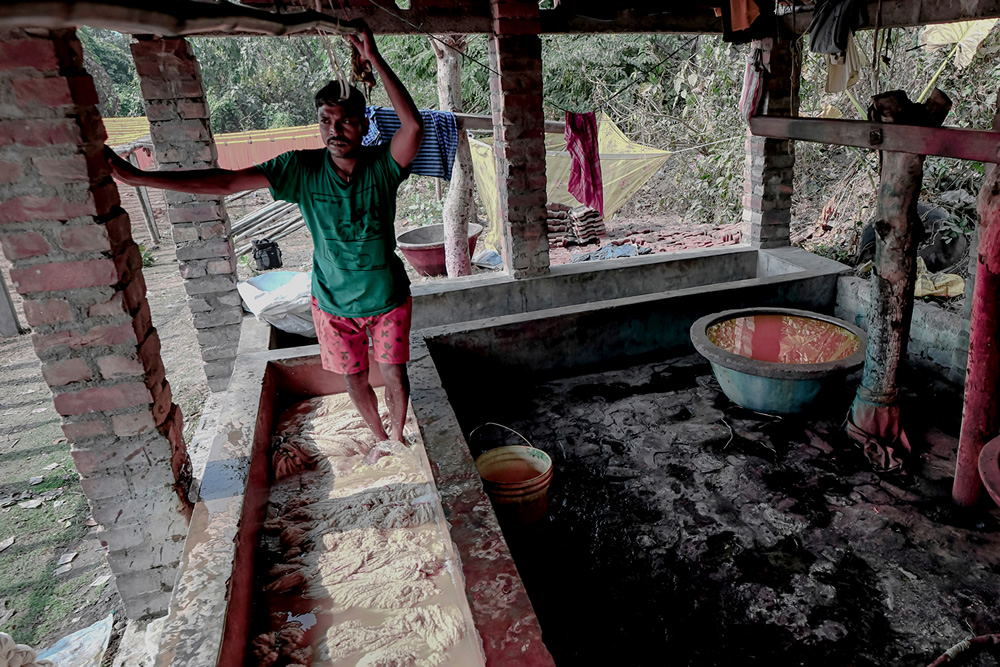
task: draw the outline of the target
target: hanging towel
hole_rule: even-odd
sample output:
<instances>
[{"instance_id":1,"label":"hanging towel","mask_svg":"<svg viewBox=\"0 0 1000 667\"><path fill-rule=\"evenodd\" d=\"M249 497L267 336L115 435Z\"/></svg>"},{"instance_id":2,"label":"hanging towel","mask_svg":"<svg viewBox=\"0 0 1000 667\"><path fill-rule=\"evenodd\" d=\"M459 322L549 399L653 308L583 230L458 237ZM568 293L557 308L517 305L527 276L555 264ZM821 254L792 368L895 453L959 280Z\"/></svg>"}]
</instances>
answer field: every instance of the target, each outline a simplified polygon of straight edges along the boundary
<instances>
[{"instance_id":1,"label":"hanging towel","mask_svg":"<svg viewBox=\"0 0 1000 667\"><path fill-rule=\"evenodd\" d=\"M760 15L760 9L754 0L730 0L730 14L731 26L733 31L741 31L749 29L754 22Z\"/></svg>"},{"instance_id":2,"label":"hanging towel","mask_svg":"<svg viewBox=\"0 0 1000 667\"><path fill-rule=\"evenodd\" d=\"M828 69L825 89L826 93L842 92L856 84L859 80L859 72L862 66L862 59L854 40L853 34L849 33L847 45L845 52L838 54L826 54L825 57Z\"/></svg>"},{"instance_id":3,"label":"hanging towel","mask_svg":"<svg viewBox=\"0 0 1000 667\"><path fill-rule=\"evenodd\" d=\"M450 181L456 152L458 139L455 115L450 112L426 110L420 110L424 125L424 137L411 166L411 173L441 178ZM369 130L362 143L367 146L388 143L401 125L395 110L388 107L368 107L366 111L370 123Z\"/></svg>"},{"instance_id":4,"label":"hanging towel","mask_svg":"<svg viewBox=\"0 0 1000 667\"><path fill-rule=\"evenodd\" d=\"M723 40L728 43L743 44L759 39L763 39L776 36L777 30L777 23L775 17L775 0L730 0L729 5L722 8L723 30Z\"/></svg>"},{"instance_id":5,"label":"hanging towel","mask_svg":"<svg viewBox=\"0 0 1000 667\"><path fill-rule=\"evenodd\" d=\"M565 138L568 151L571 157L570 177L567 191L581 203L598 211L603 215L603 186L598 141L598 134L596 118L594 112L576 114L567 111L565 117Z\"/></svg>"},{"instance_id":6,"label":"hanging towel","mask_svg":"<svg viewBox=\"0 0 1000 667\"><path fill-rule=\"evenodd\" d=\"M755 40L752 44L753 48L747 59L744 75L743 85L738 106L741 116L749 126L751 117L757 114L763 93L769 68L770 51L773 46L773 40L769 38L762 40Z\"/></svg>"}]
</instances>

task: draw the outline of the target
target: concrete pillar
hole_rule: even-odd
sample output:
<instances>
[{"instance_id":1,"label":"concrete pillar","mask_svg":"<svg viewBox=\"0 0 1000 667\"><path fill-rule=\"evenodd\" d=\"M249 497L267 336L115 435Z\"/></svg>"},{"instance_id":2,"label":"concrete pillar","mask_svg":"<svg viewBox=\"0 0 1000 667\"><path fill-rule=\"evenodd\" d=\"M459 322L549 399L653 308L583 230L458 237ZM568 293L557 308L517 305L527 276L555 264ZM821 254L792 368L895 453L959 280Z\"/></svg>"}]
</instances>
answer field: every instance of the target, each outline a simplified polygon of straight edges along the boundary
<instances>
[{"instance_id":1,"label":"concrete pillar","mask_svg":"<svg viewBox=\"0 0 1000 667\"><path fill-rule=\"evenodd\" d=\"M187 498L191 469L182 435L182 418L165 377L157 332L152 325L139 252L102 153L107 135L97 109L98 97L91 77L83 69L82 49L74 31L32 31L0 32L0 164L6 165L0 184L0 245L12 263L11 282L24 299L24 315L33 329L32 341L72 450L72 454L129 618L164 615L182 551L190 507Z\"/></svg>"},{"instance_id":2,"label":"concrete pillar","mask_svg":"<svg viewBox=\"0 0 1000 667\"><path fill-rule=\"evenodd\" d=\"M746 141L745 183L742 238L744 242L760 248L790 246L790 225L794 172L794 142L753 136L748 133ZM800 43L782 39L753 42L754 47L762 44L769 47L764 53L764 64L770 67L760 113L771 115L794 116L798 114L801 61Z\"/></svg>"},{"instance_id":3,"label":"concrete pillar","mask_svg":"<svg viewBox=\"0 0 1000 667\"><path fill-rule=\"evenodd\" d=\"M237 259L230 233L230 221L221 196L194 195L167 191L166 199L176 253L201 351L206 376L211 391L227 389L235 361L243 312L236 284ZM217 152L209 123L208 105L205 99L200 69L188 42L181 38L165 39L142 37L133 42L131 48L139 77L159 170L210 168L217 166Z\"/></svg>"},{"instance_id":4,"label":"concrete pillar","mask_svg":"<svg viewBox=\"0 0 1000 667\"><path fill-rule=\"evenodd\" d=\"M489 41L490 67L501 76L491 75L491 95L497 169L499 219L503 221L502 253L506 270L514 279L547 274L549 266L548 238L545 217L546 189L540 29L538 4L532 0L491 0L494 36Z\"/></svg>"}]
</instances>

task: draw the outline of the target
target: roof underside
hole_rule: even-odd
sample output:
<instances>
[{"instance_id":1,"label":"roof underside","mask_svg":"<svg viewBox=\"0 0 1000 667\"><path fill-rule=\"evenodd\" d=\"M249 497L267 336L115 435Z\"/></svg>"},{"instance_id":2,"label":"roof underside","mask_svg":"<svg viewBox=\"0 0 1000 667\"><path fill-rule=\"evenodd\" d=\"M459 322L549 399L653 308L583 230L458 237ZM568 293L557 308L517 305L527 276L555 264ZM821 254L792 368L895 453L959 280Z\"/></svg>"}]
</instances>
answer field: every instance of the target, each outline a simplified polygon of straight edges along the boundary
<instances>
[{"instance_id":1,"label":"roof underside","mask_svg":"<svg viewBox=\"0 0 1000 667\"><path fill-rule=\"evenodd\" d=\"M356 31L356 27L344 24L346 20L363 19L379 34L461 34L492 33L494 29L490 0L411 0L405 9L392 0L243 0L239 3L180 0L157 4L142 0L4 0L0 5L0 28L64 28L85 25L109 28L129 33L168 36L285 35ZM728 0L688 0L684 3L660 0L561 0L557 8L540 10L542 33L671 33L720 34L723 21L715 15L714 5L728 4ZM869 3L870 27L903 27L975 19L1000 17L1000 0L877 0ZM784 29L805 33L813 16L811 0L779 0L778 15Z\"/></svg>"}]
</instances>

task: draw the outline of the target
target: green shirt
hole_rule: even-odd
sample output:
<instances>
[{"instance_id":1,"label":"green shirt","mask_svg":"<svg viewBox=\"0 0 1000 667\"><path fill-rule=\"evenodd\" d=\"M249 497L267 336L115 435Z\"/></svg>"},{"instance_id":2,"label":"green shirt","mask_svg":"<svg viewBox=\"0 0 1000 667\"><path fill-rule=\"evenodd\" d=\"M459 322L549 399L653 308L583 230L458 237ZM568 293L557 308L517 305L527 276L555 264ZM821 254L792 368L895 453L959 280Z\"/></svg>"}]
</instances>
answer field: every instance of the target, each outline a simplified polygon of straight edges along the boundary
<instances>
[{"instance_id":1,"label":"green shirt","mask_svg":"<svg viewBox=\"0 0 1000 667\"><path fill-rule=\"evenodd\" d=\"M389 144L376 147L364 147L349 184L337 174L327 148L287 152L259 165L271 184L271 193L274 198L297 204L314 240L312 292L321 310L341 317L366 317L384 313L404 303L409 293L409 280L401 260L394 252L396 245L394 230L397 188L410 171L400 167L392 157Z\"/></svg>"}]
</instances>

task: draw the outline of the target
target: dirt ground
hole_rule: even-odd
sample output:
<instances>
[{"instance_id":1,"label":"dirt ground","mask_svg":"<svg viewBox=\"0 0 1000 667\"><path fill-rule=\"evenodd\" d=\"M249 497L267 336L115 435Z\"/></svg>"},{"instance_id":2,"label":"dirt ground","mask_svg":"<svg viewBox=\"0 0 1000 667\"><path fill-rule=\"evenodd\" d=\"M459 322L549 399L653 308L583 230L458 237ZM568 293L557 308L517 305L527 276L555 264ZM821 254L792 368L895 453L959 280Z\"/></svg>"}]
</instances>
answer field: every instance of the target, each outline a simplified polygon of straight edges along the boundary
<instances>
[{"instance_id":1,"label":"dirt ground","mask_svg":"<svg viewBox=\"0 0 1000 667\"><path fill-rule=\"evenodd\" d=\"M15 338L0 338L0 536L0 630L12 634L16 640L42 649L65 635L88 626L111 612L122 618L123 609L108 568L62 432L49 389L42 380L28 332ZM154 210L163 245L150 251L151 264L144 269L153 321L162 341L162 355L174 398L183 411L187 439L194 433L208 390L198 355L190 352L198 348L178 271L161 193L151 192ZM678 219L651 218L608 222L609 240L641 242L658 251L715 243L726 244L739 241L727 229L698 225L685 226ZM311 270L311 239L308 230L303 229L279 241L285 270L306 271ZM121 188L124 207L131 212L136 243L151 246L131 189ZM271 200L265 191L243 198L228 207L233 221ZM569 262L574 253L596 251L598 244L553 251L553 264ZM255 274L250 258L244 257L239 268L240 280ZM413 283L442 279L419 276L406 264ZM9 263L0 255L0 269L9 283ZM413 227L404 217L397 225L398 234ZM75 553L72 561L57 574L61 559ZM15 309L21 312L21 299L14 293ZM123 630L123 623L117 623L115 636ZM32 478L41 476L42 482L32 485ZM13 536L13 545L2 547Z\"/></svg>"}]
</instances>

